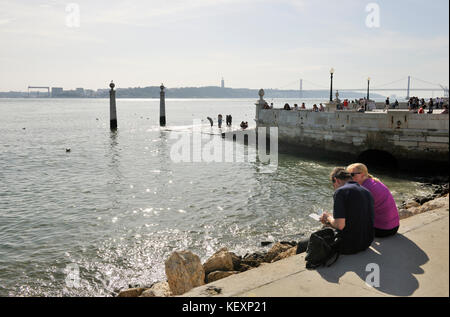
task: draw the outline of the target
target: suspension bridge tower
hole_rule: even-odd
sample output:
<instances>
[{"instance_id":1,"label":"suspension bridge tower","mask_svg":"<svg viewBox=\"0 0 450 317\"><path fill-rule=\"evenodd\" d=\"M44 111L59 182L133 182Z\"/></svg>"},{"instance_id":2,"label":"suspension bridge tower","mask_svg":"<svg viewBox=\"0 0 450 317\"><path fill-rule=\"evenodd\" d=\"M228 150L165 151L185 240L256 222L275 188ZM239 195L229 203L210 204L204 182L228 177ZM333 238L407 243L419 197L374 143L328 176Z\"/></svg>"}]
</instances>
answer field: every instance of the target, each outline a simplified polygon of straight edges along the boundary
<instances>
[{"instance_id":1,"label":"suspension bridge tower","mask_svg":"<svg viewBox=\"0 0 450 317\"><path fill-rule=\"evenodd\" d=\"M303 79L300 79L300 85L299 89L300 87L299 94L300 98L303 98Z\"/></svg>"}]
</instances>

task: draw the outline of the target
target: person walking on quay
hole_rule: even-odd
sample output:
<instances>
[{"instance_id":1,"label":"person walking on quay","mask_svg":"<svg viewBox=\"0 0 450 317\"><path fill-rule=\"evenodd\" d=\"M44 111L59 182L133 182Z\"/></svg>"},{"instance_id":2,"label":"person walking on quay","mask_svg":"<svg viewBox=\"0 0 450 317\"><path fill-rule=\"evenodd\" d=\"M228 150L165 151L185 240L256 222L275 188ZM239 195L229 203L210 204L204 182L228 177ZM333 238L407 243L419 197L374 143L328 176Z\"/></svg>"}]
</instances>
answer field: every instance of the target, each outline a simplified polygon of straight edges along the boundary
<instances>
[{"instance_id":1,"label":"person walking on quay","mask_svg":"<svg viewBox=\"0 0 450 317\"><path fill-rule=\"evenodd\" d=\"M221 114L219 114L218 117L218 127L221 128L222 126L222 122L223 118Z\"/></svg>"},{"instance_id":2,"label":"person walking on quay","mask_svg":"<svg viewBox=\"0 0 450 317\"><path fill-rule=\"evenodd\" d=\"M369 174L367 166L361 163L356 163L348 166L347 170L351 175L354 181L355 181L363 187L370 191L374 200L374 229L376 237L386 237L394 235L398 232L400 223L399 218L399 213L394 199L389 189L378 179Z\"/></svg>"}]
</instances>

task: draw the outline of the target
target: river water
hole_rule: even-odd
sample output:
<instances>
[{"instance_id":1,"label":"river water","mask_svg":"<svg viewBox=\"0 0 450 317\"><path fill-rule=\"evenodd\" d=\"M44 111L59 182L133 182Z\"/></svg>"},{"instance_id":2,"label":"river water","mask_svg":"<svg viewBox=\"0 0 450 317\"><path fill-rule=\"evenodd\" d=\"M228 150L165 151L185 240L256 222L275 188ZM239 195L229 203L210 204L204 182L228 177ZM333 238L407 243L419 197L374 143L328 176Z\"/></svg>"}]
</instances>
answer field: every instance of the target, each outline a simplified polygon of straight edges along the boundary
<instances>
[{"instance_id":1,"label":"river water","mask_svg":"<svg viewBox=\"0 0 450 317\"><path fill-rule=\"evenodd\" d=\"M203 130L218 133L217 127L208 128L207 115L217 121L217 114L232 114L234 126L245 120L254 127L255 99L166 99L168 128L159 128L159 100L139 99L117 99L119 132L111 133L109 129L109 101L105 99L0 99L0 296L112 296L113 292L132 284L147 285L165 278L164 261L175 250L187 249L197 254L204 261L223 245L238 254L262 250L260 241L298 240L321 226L307 215L321 208L331 211L333 191L327 176L337 163L279 154L277 169L271 173L261 173L256 162L229 163L177 162L173 160L174 135L191 135L193 120L202 120ZM425 188L416 180L394 177L385 172L376 174L392 191L397 203L415 195L427 194L431 191ZM276 106L280 107L286 102L299 102L291 100L274 100ZM306 100L308 106L323 101ZM222 138L206 133L207 138Z\"/></svg>"}]
</instances>

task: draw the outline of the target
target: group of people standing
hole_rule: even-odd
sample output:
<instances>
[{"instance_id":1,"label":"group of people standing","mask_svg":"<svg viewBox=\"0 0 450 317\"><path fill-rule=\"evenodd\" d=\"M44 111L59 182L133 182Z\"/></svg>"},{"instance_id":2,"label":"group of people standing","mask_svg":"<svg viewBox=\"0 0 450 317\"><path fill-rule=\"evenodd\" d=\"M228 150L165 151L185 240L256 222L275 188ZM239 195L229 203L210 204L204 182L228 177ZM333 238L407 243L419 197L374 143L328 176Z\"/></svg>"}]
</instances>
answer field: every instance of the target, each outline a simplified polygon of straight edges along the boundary
<instances>
[{"instance_id":1,"label":"group of people standing","mask_svg":"<svg viewBox=\"0 0 450 317\"><path fill-rule=\"evenodd\" d=\"M226 115L226 125L227 127L231 127L232 125L232 116L230 115ZM221 128L222 128L223 118L222 114L219 114L218 117L218 127ZM212 118L208 117L207 118L210 123L211 127L213 126L213 122Z\"/></svg>"},{"instance_id":2,"label":"group of people standing","mask_svg":"<svg viewBox=\"0 0 450 317\"><path fill-rule=\"evenodd\" d=\"M333 213L324 212L320 219L321 223L328 227L334 229L341 238L341 242L339 246L340 254L354 254L366 250L372 243L375 237L383 238L395 235L398 231L400 225L398 210L394 199L389 189L378 179L369 174L367 167L361 163L352 164L347 167L338 167L334 168L330 175L330 180L335 191L333 196L334 202L333 209ZM301 253L306 251L307 242L301 241L296 253Z\"/></svg>"},{"instance_id":3,"label":"group of people standing","mask_svg":"<svg viewBox=\"0 0 450 317\"><path fill-rule=\"evenodd\" d=\"M431 97L427 103L424 98L420 99L417 97L411 97L408 102L408 109L413 112L415 113L424 114L426 110L427 109L428 109L427 113L433 113L434 108L435 109L442 109L447 110L446 114L447 112L448 114L448 107L445 103L445 102L444 98L435 98L434 101Z\"/></svg>"},{"instance_id":4,"label":"group of people standing","mask_svg":"<svg viewBox=\"0 0 450 317\"><path fill-rule=\"evenodd\" d=\"M231 127L232 125L232 116L230 115L226 115L226 125L227 127ZM222 128L223 121L223 117L222 114L219 114L218 117L218 127L221 128ZM245 130L246 129L248 128L248 122L241 121L243 122L240 123L240 127ZM207 117L207 119L210 123L211 127L213 126L213 119L209 117Z\"/></svg>"}]
</instances>

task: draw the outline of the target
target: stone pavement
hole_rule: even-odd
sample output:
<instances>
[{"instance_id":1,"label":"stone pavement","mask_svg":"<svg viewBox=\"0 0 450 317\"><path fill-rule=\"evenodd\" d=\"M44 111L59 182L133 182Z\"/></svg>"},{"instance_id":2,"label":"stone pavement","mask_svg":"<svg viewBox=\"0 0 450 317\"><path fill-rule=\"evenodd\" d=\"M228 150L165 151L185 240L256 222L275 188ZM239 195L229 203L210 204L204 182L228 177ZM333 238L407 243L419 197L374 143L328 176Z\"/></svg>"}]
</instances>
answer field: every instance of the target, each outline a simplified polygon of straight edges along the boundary
<instances>
[{"instance_id":1,"label":"stone pavement","mask_svg":"<svg viewBox=\"0 0 450 317\"><path fill-rule=\"evenodd\" d=\"M431 296L436 297L449 296L449 206L448 197L439 198L440 208L402 220L398 236L382 239L376 238L369 250L355 255L347 256L341 255L337 262L328 268L324 267L310 271L305 268L305 254L298 255L270 264L266 264L254 269L194 289L181 296L187 297L223 296L228 297L351 297L394 296ZM379 267L379 279L375 277ZM374 284L379 281L379 285Z\"/></svg>"}]
</instances>

